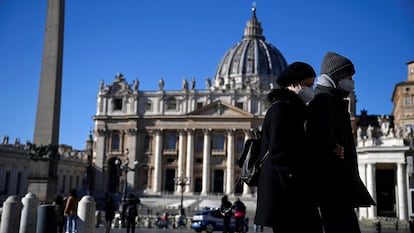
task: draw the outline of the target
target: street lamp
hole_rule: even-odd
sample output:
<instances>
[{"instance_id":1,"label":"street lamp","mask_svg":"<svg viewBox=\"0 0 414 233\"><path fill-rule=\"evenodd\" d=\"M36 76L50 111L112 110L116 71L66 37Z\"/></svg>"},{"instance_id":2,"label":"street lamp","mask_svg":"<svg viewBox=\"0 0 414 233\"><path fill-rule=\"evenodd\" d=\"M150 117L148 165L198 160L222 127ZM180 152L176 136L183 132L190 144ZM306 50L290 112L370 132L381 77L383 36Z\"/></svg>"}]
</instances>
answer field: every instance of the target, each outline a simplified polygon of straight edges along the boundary
<instances>
[{"instance_id":1,"label":"street lamp","mask_svg":"<svg viewBox=\"0 0 414 233\"><path fill-rule=\"evenodd\" d=\"M174 181L176 185L181 187L181 195L180 208L183 213L184 206L183 205L183 196L184 188L185 186L190 184L190 179L188 177L184 177L183 175L183 171L181 171L179 177L174 178Z\"/></svg>"},{"instance_id":2,"label":"street lamp","mask_svg":"<svg viewBox=\"0 0 414 233\"><path fill-rule=\"evenodd\" d=\"M125 161L122 163L120 159L118 157L115 161L115 164L121 172L122 173L124 173L124 182L122 200L122 209L121 218L123 226L125 223L125 213L127 202L126 200L127 196L127 188L128 184L127 179L127 175L129 171L135 172L135 168L136 168L139 162L136 160L134 161L134 165L133 167L129 167L129 158L127 157ZM128 148L125 153L127 156L128 152Z\"/></svg>"}]
</instances>

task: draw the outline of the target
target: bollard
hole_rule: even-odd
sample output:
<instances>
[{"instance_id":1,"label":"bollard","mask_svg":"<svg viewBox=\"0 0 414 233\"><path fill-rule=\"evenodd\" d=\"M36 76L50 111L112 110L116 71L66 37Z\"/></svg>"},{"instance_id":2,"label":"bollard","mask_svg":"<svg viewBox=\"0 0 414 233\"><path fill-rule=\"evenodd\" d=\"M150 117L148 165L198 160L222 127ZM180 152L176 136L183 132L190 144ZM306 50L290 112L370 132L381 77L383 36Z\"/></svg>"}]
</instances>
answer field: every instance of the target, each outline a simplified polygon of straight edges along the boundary
<instances>
[{"instance_id":1,"label":"bollard","mask_svg":"<svg viewBox=\"0 0 414 233\"><path fill-rule=\"evenodd\" d=\"M19 233L31 233L35 232L36 228L37 214L37 210L39 203L39 202L36 196L32 193L27 193L24 198L23 197L21 201L23 205L20 221L20 228Z\"/></svg>"},{"instance_id":2,"label":"bollard","mask_svg":"<svg viewBox=\"0 0 414 233\"><path fill-rule=\"evenodd\" d=\"M18 196L9 196L6 200L3 205L3 209L1 218L0 233L18 233L19 231L20 218L21 208L22 208L21 204L18 200Z\"/></svg>"},{"instance_id":3,"label":"bollard","mask_svg":"<svg viewBox=\"0 0 414 233\"><path fill-rule=\"evenodd\" d=\"M37 216L36 233L56 233L57 231L57 223L55 207L53 204L46 204L42 205L39 205L37 209Z\"/></svg>"},{"instance_id":4,"label":"bollard","mask_svg":"<svg viewBox=\"0 0 414 233\"><path fill-rule=\"evenodd\" d=\"M79 221L78 228L78 232L85 233L94 233L95 231L95 216L96 204L92 196L84 196L80 201L78 207L78 215Z\"/></svg>"}]
</instances>

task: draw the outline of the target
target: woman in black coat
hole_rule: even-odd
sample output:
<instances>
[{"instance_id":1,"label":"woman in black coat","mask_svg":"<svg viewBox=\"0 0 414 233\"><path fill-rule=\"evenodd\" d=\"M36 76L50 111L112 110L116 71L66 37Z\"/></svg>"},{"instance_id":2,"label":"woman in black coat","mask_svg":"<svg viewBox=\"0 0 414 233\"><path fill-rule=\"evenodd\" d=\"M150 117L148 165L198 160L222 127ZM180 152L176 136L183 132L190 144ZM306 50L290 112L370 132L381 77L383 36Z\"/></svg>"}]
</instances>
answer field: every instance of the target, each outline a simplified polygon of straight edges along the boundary
<instances>
[{"instance_id":1,"label":"woman in black coat","mask_svg":"<svg viewBox=\"0 0 414 233\"><path fill-rule=\"evenodd\" d=\"M268 95L269 102L272 103L267 112L262 127L262 135L261 156L268 151L270 156L265 162L260 172L257 190L257 205L254 223L260 225L272 227L273 231L278 233L307 232L323 232L317 207L312 194L312 179L308 171L310 163L304 125L307 117L306 103L312 99L313 95L312 87L316 75L312 67L305 63L295 62L290 65L279 77L277 81L281 88L273 90Z\"/></svg>"},{"instance_id":2,"label":"woman in black coat","mask_svg":"<svg viewBox=\"0 0 414 233\"><path fill-rule=\"evenodd\" d=\"M359 233L360 231L358 220L355 213L355 208L363 206L367 207L375 203L359 177L355 144L351 124L350 115L348 111L348 102L345 98L353 91L353 83L352 76L355 72L352 62L348 59L338 54L332 52L328 52L325 57L321 66L321 75L318 79L317 85L315 89L315 98L309 103L309 115L307 123L307 132L312 145L312 156L316 161L317 165L314 170L318 174L319 192L319 200L322 219L326 233Z\"/></svg>"}]
</instances>

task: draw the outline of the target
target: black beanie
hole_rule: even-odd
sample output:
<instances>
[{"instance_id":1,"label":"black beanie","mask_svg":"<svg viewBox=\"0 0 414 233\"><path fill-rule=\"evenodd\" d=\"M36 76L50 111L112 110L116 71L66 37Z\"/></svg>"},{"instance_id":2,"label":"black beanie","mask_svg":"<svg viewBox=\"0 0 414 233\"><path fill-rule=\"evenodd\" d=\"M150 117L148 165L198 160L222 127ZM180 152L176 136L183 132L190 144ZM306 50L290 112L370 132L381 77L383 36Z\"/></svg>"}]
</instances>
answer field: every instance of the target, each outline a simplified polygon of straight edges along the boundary
<instances>
[{"instance_id":1,"label":"black beanie","mask_svg":"<svg viewBox=\"0 0 414 233\"><path fill-rule=\"evenodd\" d=\"M277 80L277 83L282 87L286 87L292 84L298 83L303 80L312 77L316 77L316 74L314 70L309 64L302 62L295 62L291 64L280 74L280 75Z\"/></svg>"},{"instance_id":2,"label":"black beanie","mask_svg":"<svg viewBox=\"0 0 414 233\"><path fill-rule=\"evenodd\" d=\"M338 83L341 78L347 75L351 75L355 74L355 71L353 63L348 59L336 53L332 52L328 52L325 56L322 62L321 67L321 74L325 74L329 76L335 83Z\"/></svg>"}]
</instances>

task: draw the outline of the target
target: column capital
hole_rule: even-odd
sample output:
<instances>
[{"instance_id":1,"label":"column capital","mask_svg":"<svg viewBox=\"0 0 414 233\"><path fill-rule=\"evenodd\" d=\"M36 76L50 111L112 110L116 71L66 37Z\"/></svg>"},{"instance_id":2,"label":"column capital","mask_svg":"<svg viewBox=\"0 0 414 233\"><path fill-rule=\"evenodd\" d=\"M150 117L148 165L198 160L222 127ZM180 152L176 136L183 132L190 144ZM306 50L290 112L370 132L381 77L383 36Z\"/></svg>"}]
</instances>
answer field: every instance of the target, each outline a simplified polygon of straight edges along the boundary
<instances>
[{"instance_id":1,"label":"column capital","mask_svg":"<svg viewBox=\"0 0 414 233\"><path fill-rule=\"evenodd\" d=\"M104 136L107 131L107 129L105 128L100 128L95 131L97 132L99 136Z\"/></svg>"},{"instance_id":2,"label":"column capital","mask_svg":"<svg viewBox=\"0 0 414 233\"><path fill-rule=\"evenodd\" d=\"M185 131L189 134L193 134L195 132L195 128L186 128Z\"/></svg>"},{"instance_id":3,"label":"column capital","mask_svg":"<svg viewBox=\"0 0 414 233\"><path fill-rule=\"evenodd\" d=\"M208 134L212 132L212 129L210 128L206 128L202 130L204 133L204 134Z\"/></svg>"},{"instance_id":4,"label":"column capital","mask_svg":"<svg viewBox=\"0 0 414 233\"><path fill-rule=\"evenodd\" d=\"M136 135L138 131L138 129L136 128L128 128L130 129L126 129L125 132L126 133L129 135Z\"/></svg>"}]
</instances>

